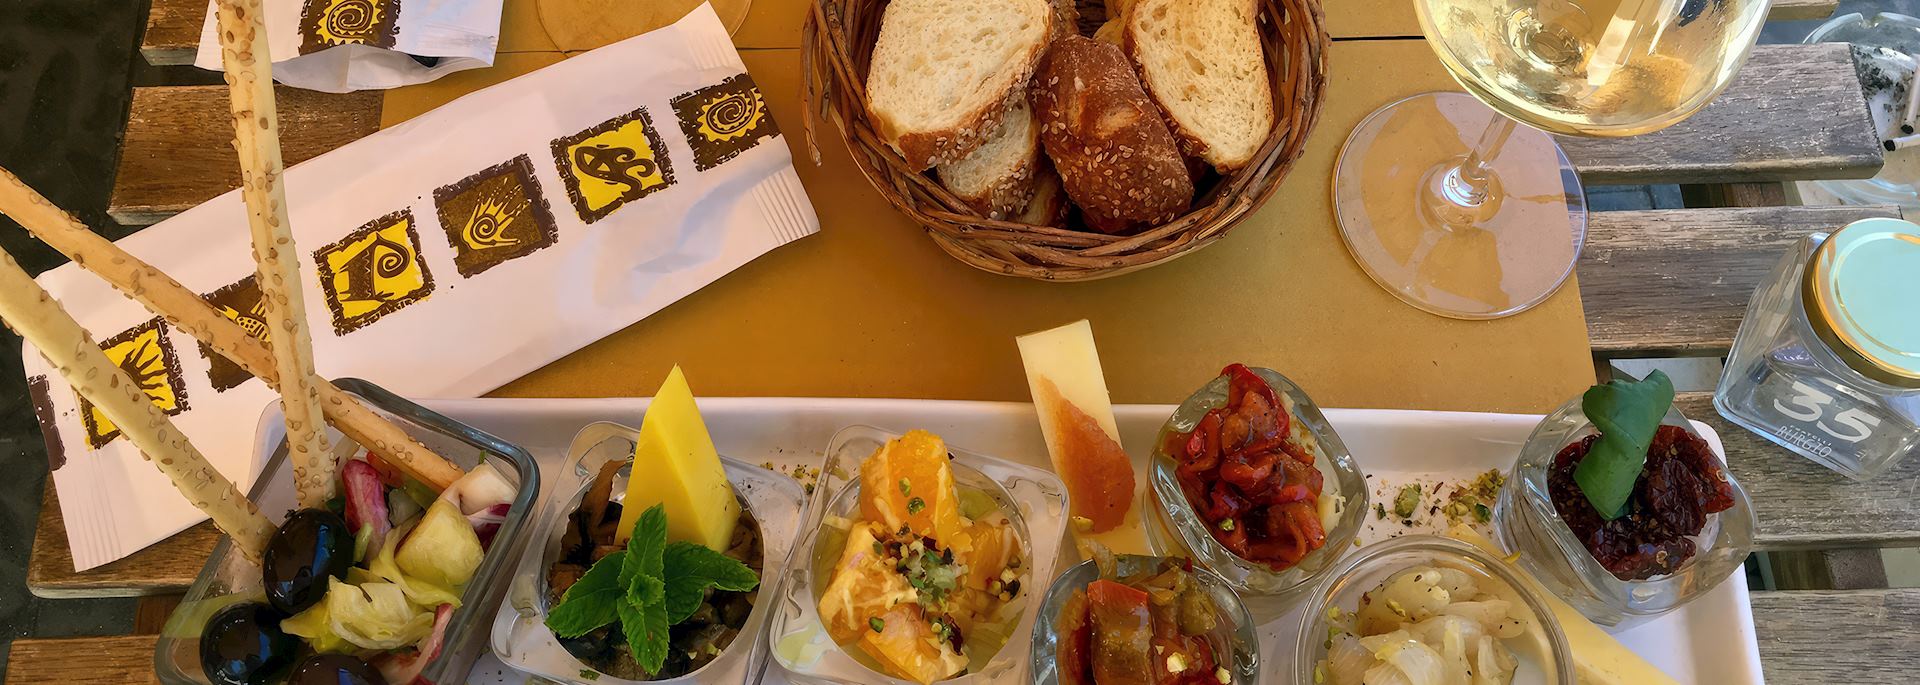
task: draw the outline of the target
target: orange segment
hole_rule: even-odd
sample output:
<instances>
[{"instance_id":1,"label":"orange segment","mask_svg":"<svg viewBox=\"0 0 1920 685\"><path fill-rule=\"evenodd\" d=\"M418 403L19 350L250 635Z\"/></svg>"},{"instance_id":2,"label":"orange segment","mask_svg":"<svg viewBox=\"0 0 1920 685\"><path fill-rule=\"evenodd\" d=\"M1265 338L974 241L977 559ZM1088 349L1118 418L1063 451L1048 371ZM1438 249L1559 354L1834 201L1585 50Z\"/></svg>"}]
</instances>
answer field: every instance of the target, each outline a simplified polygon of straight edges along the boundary
<instances>
[{"instance_id":1,"label":"orange segment","mask_svg":"<svg viewBox=\"0 0 1920 685\"><path fill-rule=\"evenodd\" d=\"M1099 533L1111 530L1123 522L1132 504L1135 486L1132 462L1121 446L1101 426L1097 420L1067 400L1050 380L1042 378L1037 385L1040 392L1035 401L1053 404L1054 428L1050 437L1058 444L1050 445L1058 473L1069 491L1072 515L1091 520L1091 532Z\"/></svg>"},{"instance_id":2,"label":"orange segment","mask_svg":"<svg viewBox=\"0 0 1920 685\"><path fill-rule=\"evenodd\" d=\"M964 579L964 585L976 589L985 590L1007 567L1015 552L1015 541L1005 524L976 522L967 529L973 543L972 549L964 553L956 552L956 562L966 564L969 571Z\"/></svg>"},{"instance_id":3,"label":"orange segment","mask_svg":"<svg viewBox=\"0 0 1920 685\"><path fill-rule=\"evenodd\" d=\"M861 465L861 518L883 524L895 532L904 524L913 534L932 538L944 546L959 548L964 544L964 520L959 514L955 487L946 446L940 437L922 430L915 430L889 442Z\"/></svg>"},{"instance_id":4,"label":"orange segment","mask_svg":"<svg viewBox=\"0 0 1920 685\"><path fill-rule=\"evenodd\" d=\"M967 659L953 650L950 644L937 640L918 605L902 604L880 616L881 630L875 633L870 627L859 642L865 651L879 661L890 673L925 684L954 675L967 666Z\"/></svg>"},{"instance_id":5,"label":"orange segment","mask_svg":"<svg viewBox=\"0 0 1920 685\"><path fill-rule=\"evenodd\" d=\"M898 604L915 600L916 593L903 577L894 571L887 557L873 550L879 538L878 523L859 522L850 529L847 544L834 568L830 583L823 593L818 607L819 615L833 638L843 643L856 641L869 630L869 619L883 614Z\"/></svg>"}]
</instances>

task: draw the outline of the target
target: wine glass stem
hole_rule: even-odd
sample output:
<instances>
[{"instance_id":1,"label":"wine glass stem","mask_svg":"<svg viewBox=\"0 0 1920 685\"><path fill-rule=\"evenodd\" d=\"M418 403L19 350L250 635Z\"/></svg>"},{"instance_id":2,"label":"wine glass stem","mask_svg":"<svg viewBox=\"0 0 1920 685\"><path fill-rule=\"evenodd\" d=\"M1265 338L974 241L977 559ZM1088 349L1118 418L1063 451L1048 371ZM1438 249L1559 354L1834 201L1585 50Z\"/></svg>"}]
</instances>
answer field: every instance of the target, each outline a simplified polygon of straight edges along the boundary
<instances>
[{"instance_id":1,"label":"wine glass stem","mask_svg":"<svg viewBox=\"0 0 1920 685\"><path fill-rule=\"evenodd\" d=\"M1447 183L1446 188L1451 200L1468 207L1482 205L1488 197L1492 171L1485 160L1497 157L1517 125L1513 119L1495 115L1483 131L1478 141L1462 161L1456 171L1457 182Z\"/></svg>"}]
</instances>

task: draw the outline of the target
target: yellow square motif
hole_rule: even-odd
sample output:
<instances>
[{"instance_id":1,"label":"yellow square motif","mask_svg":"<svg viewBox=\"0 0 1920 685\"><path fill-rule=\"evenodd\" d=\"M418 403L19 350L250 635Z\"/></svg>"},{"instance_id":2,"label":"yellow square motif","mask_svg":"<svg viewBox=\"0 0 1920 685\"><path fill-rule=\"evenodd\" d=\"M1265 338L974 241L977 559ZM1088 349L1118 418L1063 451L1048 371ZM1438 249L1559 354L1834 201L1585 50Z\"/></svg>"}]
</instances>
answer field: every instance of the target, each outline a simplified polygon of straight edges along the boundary
<instances>
[{"instance_id":1,"label":"yellow square motif","mask_svg":"<svg viewBox=\"0 0 1920 685\"><path fill-rule=\"evenodd\" d=\"M675 181L665 146L643 107L576 134L553 141L551 147L572 203L583 222L592 224L626 204L669 186Z\"/></svg>"},{"instance_id":2,"label":"yellow square motif","mask_svg":"<svg viewBox=\"0 0 1920 685\"><path fill-rule=\"evenodd\" d=\"M402 210L371 222L339 242L320 249L314 254L323 288L337 334L343 335L373 322L384 316L425 298L433 291L433 280L420 255L419 243L411 211Z\"/></svg>"},{"instance_id":3,"label":"yellow square motif","mask_svg":"<svg viewBox=\"0 0 1920 685\"><path fill-rule=\"evenodd\" d=\"M177 356L166 338L161 320L156 318L106 340L100 345L107 357L141 388L159 409L169 415L176 415L188 408ZM80 404L89 444L97 449L121 434L120 430L93 404L82 398Z\"/></svg>"}]
</instances>

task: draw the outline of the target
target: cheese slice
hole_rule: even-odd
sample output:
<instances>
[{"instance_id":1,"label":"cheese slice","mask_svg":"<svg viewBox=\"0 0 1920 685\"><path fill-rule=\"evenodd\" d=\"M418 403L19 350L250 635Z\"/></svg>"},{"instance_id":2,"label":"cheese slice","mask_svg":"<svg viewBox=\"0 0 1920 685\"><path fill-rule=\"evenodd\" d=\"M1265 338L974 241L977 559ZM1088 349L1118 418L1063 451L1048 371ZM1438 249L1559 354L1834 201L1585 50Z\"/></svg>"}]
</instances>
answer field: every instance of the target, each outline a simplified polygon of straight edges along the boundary
<instances>
[{"instance_id":1,"label":"cheese slice","mask_svg":"<svg viewBox=\"0 0 1920 685\"><path fill-rule=\"evenodd\" d=\"M1127 455L1121 445L1112 406L1089 322L1081 321L1017 338L1035 407L1054 468L1068 488L1076 535L1082 540L1097 542L1117 553L1151 554L1137 505L1145 488L1145 459Z\"/></svg>"},{"instance_id":2,"label":"cheese slice","mask_svg":"<svg viewBox=\"0 0 1920 685\"><path fill-rule=\"evenodd\" d=\"M682 371L676 365L656 393L644 415L615 543L624 544L640 514L657 504L663 505L668 520L668 541L688 541L719 552L727 550L740 515L739 505Z\"/></svg>"},{"instance_id":3,"label":"cheese slice","mask_svg":"<svg viewBox=\"0 0 1920 685\"><path fill-rule=\"evenodd\" d=\"M1510 568L1533 585L1534 592L1554 613L1568 640L1578 678L1584 685L1679 685L1676 681L1631 651L1564 601L1541 586L1523 569L1509 561ZM1465 524L1458 524L1446 531L1445 536L1472 544L1491 555L1505 556L1491 541Z\"/></svg>"}]
</instances>

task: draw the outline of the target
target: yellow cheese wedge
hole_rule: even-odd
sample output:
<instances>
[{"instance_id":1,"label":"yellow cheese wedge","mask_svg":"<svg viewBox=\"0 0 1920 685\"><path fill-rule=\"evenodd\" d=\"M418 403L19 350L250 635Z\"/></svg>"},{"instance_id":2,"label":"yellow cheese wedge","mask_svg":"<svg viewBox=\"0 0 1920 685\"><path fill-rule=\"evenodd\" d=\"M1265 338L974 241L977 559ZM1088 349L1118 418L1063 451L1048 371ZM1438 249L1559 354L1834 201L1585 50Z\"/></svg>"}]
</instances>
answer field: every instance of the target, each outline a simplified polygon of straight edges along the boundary
<instances>
[{"instance_id":1,"label":"yellow cheese wedge","mask_svg":"<svg viewBox=\"0 0 1920 685\"><path fill-rule=\"evenodd\" d=\"M1585 685L1679 685L1676 681L1631 651L1564 601L1539 585L1525 570L1509 561L1509 567L1532 585L1535 592L1552 610L1568 639L1578 678ZM1446 536L1475 545L1492 556L1505 556L1491 541L1467 525L1459 523L1445 532Z\"/></svg>"},{"instance_id":2,"label":"yellow cheese wedge","mask_svg":"<svg viewBox=\"0 0 1920 685\"><path fill-rule=\"evenodd\" d=\"M1118 553L1151 554L1137 504L1146 484L1144 458L1128 457L1121 447L1116 423L1089 322L1082 320L1062 327L1021 336L1017 340L1038 417L1054 468L1068 488L1075 524L1071 527L1081 540L1097 542Z\"/></svg>"},{"instance_id":3,"label":"yellow cheese wedge","mask_svg":"<svg viewBox=\"0 0 1920 685\"><path fill-rule=\"evenodd\" d=\"M716 551L727 550L741 510L683 373L676 365L657 392L645 414L635 450L635 457L625 496L616 542L623 545L639 515L656 504L663 504L668 522L668 540L698 543Z\"/></svg>"}]
</instances>

